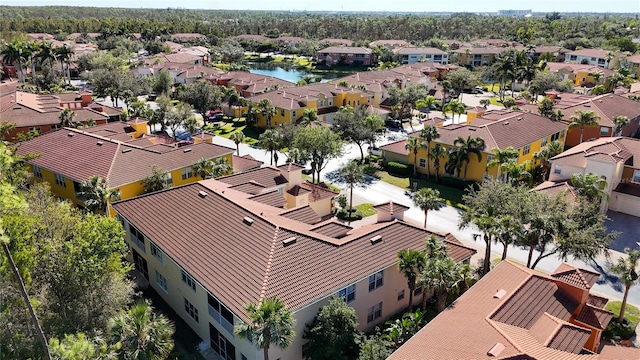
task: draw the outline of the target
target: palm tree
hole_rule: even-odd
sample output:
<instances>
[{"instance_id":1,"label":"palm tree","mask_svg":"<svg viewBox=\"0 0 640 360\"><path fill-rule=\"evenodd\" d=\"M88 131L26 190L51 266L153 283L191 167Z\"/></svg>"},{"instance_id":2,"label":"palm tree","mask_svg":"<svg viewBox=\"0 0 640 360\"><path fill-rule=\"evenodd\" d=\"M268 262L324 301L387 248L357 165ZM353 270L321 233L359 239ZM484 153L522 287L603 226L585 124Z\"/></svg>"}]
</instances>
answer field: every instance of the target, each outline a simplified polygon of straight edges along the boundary
<instances>
[{"instance_id":1,"label":"palm tree","mask_svg":"<svg viewBox=\"0 0 640 360\"><path fill-rule=\"evenodd\" d=\"M31 67L31 79L34 84L36 83L36 58L38 53L40 49L41 43L37 42L27 42L25 45L27 51L28 57L28 62L30 63Z\"/></svg>"},{"instance_id":2,"label":"palm tree","mask_svg":"<svg viewBox=\"0 0 640 360\"><path fill-rule=\"evenodd\" d=\"M118 200L120 196L118 189L110 189L108 188L106 179L98 176L92 176L89 181L86 181L81 184L81 190L78 194L78 197L83 200L86 206L90 211L100 213L108 213L109 202Z\"/></svg>"},{"instance_id":3,"label":"palm tree","mask_svg":"<svg viewBox=\"0 0 640 360\"><path fill-rule=\"evenodd\" d=\"M460 101L455 99L448 104L447 105L452 113L452 122L454 114L458 114L459 115L458 119L458 123L460 122L461 116L461 115L466 113L466 109L465 105Z\"/></svg>"},{"instance_id":4,"label":"palm tree","mask_svg":"<svg viewBox=\"0 0 640 360\"><path fill-rule=\"evenodd\" d=\"M166 189L172 185L168 181L168 173L156 165L152 165L152 174L148 176L142 180L144 192L145 194Z\"/></svg>"},{"instance_id":5,"label":"palm tree","mask_svg":"<svg viewBox=\"0 0 640 360\"><path fill-rule=\"evenodd\" d=\"M140 302L127 311L118 315L111 320L109 328L112 343L116 344L120 343L120 354L123 359L142 359L157 360L166 359L174 346L173 340L174 328L173 323L161 314L156 314L151 306L146 302Z\"/></svg>"},{"instance_id":6,"label":"palm tree","mask_svg":"<svg viewBox=\"0 0 640 360\"><path fill-rule=\"evenodd\" d=\"M213 178L213 174L214 162L209 159L202 158L192 165L193 173L201 177L203 180Z\"/></svg>"},{"instance_id":7,"label":"palm tree","mask_svg":"<svg viewBox=\"0 0 640 360\"><path fill-rule=\"evenodd\" d=\"M14 64L16 68L17 73L19 82L24 83L25 81L23 70L23 65L27 62L30 57L30 52L27 44L18 40L14 40L9 43L5 43L0 53L3 58L3 62L6 64Z\"/></svg>"},{"instance_id":8,"label":"palm tree","mask_svg":"<svg viewBox=\"0 0 640 360\"><path fill-rule=\"evenodd\" d=\"M427 116L427 120L429 120L429 116L431 109L432 106L441 104L440 103L440 102L436 100L434 96L429 95L424 98L417 101L415 105L418 108L425 108L426 110Z\"/></svg>"},{"instance_id":9,"label":"palm tree","mask_svg":"<svg viewBox=\"0 0 640 360\"><path fill-rule=\"evenodd\" d=\"M466 180L467 169L470 161L470 155L474 154L477 156L479 163L482 159L482 152L485 148L485 141L481 138L473 138L469 135L467 139L459 137L454 140L454 145L458 147L457 154L458 152L458 160L460 164L464 163L464 170L463 181L467 181Z\"/></svg>"},{"instance_id":10,"label":"palm tree","mask_svg":"<svg viewBox=\"0 0 640 360\"><path fill-rule=\"evenodd\" d=\"M74 50L66 45L58 46L53 49L55 55L60 63L63 74L63 78L65 78L65 73L68 80L69 84L71 83L70 68L70 62L71 58L74 53ZM66 72L65 69L65 64L66 66Z\"/></svg>"},{"instance_id":11,"label":"palm tree","mask_svg":"<svg viewBox=\"0 0 640 360\"><path fill-rule=\"evenodd\" d=\"M364 171L363 167L359 162L355 161L351 161L344 167L339 170L340 174L341 175L348 180L350 187L350 192L349 215L351 216L353 209L353 190L354 184L358 184L364 182Z\"/></svg>"},{"instance_id":12,"label":"palm tree","mask_svg":"<svg viewBox=\"0 0 640 360\"><path fill-rule=\"evenodd\" d=\"M497 167L497 171L496 178L500 178L500 173L503 166L505 164L511 159L517 159L519 155L519 151L515 149L511 146L504 149L496 148L492 149L493 159L487 163L487 169L494 168L492 167ZM507 181L503 178L503 182Z\"/></svg>"},{"instance_id":13,"label":"palm tree","mask_svg":"<svg viewBox=\"0 0 640 360\"><path fill-rule=\"evenodd\" d=\"M276 298L266 298L261 300L259 304L248 304L245 308L251 323L244 323L236 327L234 331L235 335L241 338L248 339L259 348L263 348L263 360L269 360L269 349L272 344L284 349L290 345L295 336L294 328L295 320L290 310L286 309L284 302Z\"/></svg>"},{"instance_id":14,"label":"palm tree","mask_svg":"<svg viewBox=\"0 0 640 360\"><path fill-rule=\"evenodd\" d=\"M440 182L439 181L440 165L440 160L445 158L447 155L447 149L439 144L436 144L433 149L430 149L430 152L428 156L433 160L435 172L436 179L436 183Z\"/></svg>"},{"instance_id":15,"label":"palm tree","mask_svg":"<svg viewBox=\"0 0 640 360\"><path fill-rule=\"evenodd\" d=\"M531 178L531 174L528 170L532 163L529 159L520 164L518 163L517 159L509 159L507 162L501 165L501 169L504 171L507 176L506 180L514 184L518 181Z\"/></svg>"},{"instance_id":16,"label":"palm tree","mask_svg":"<svg viewBox=\"0 0 640 360\"><path fill-rule=\"evenodd\" d=\"M425 146L425 142L421 139L417 137L409 137L407 140L405 147L409 152L413 154L413 176L416 177L417 169L417 155L420 149L424 147Z\"/></svg>"},{"instance_id":17,"label":"palm tree","mask_svg":"<svg viewBox=\"0 0 640 360\"><path fill-rule=\"evenodd\" d=\"M232 173L232 167L230 166L226 157L221 157L212 162L214 163L213 164L211 174L213 178L217 178L222 176L227 175Z\"/></svg>"},{"instance_id":18,"label":"palm tree","mask_svg":"<svg viewBox=\"0 0 640 360\"><path fill-rule=\"evenodd\" d=\"M591 127L598 126L600 118L592 111L577 110L574 115L570 117L570 121L569 128L580 127L580 140L579 144L583 142L583 136L584 128L588 126Z\"/></svg>"},{"instance_id":19,"label":"palm tree","mask_svg":"<svg viewBox=\"0 0 640 360\"><path fill-rule=\"evenodd\" d=\"M442 197L440 199L440 192L436 189L424 187L424 188L419 189L413 197L413 201L416 206L423 210L425 216L424 223L424 228L426 228L428 211L431 210L439 210L444 206Z\"/></svg>"},{"instance_id":20,"label":"palm tree","mask_svg":"<svg viewBox=\"0 0 640 360\"><path fill-rule=\"evenodd\" d=\"M549 159L559 154L563 151L563 146L558 140L554 140L541 148L538 152L534 153L533 157L536 161L540 161L542 169L542 178L546 180L547 173L549 169Z\"/></svg>"},{"instance_id":21,"label":"palm tree","mask_svg":"<svg viewBox=\"0 0 640 360\"><path fill-rule=\"evenodd\" d=\"M437 127L434 125L428 125L420 131L420 138L423 139L426 144L427 154L427 159L431 159L430 152L430 143L440 137ZM427 176L430 177L430 164L427 160Z\"/></svg>"},{"instance_id":22,"label":"palm tree","mask_svg":"<svg viewBox=\"0 0 640 360\"><path fill-rule=\"evenodd\" d=\"M311 123L315 121L317 121L318 118L316 109L305 109L303 112L301 120L301 124L306 125Z\"/></svg>"},{"instance_id":23,"label":"palm tree","mask_svg":"<svg viewBox=\"0 0 640 360\"><path fill-rule=\"evenodd\" d=\"M628 125L629 125L630 121L629 118L623 115L618 115L613 118L613 121L615 125L615 131L618 133L617 136L621 136L622 132L622 128Z\"/></svg>"},{"instance_id":24,"label":"palm tree","mask_svg":"<svg viewBox=\"0 0 640 360\"><path fill-rule=\"evenodd\" d=\"M619 323L623 321L629 291L632 285L637 284L640 276L640 250L632 250L628 248L625 248L626 257L620 257L615 265L611 267L611 271L615 274L619 275L622 282L624 282L625 288L623 299L618 318Z\"/></svg>"},{"instance_id":25,"label":"palm tree","mask_svg":"<svg viewBox=\"0 0 640 360\"><path fill-rule=\"evenodd\" d=\"M446 309L446 301L451 290L455 289L462 280L459 276L460 271L458 269L455 262L444 252L444 255L440 255L432 257L427 257L425 266L419 277L419 282L423 288L433 289L437 300L439 313Z\"/></svg>"},{"instance_id":26,"label":"palm tree","mask_svg":"<svg viewBox=\"0 0 640 360\"><path fill-rule=\"evenodd\" d=\"M39 60L40 64L43 67L47 63L52 71L53 69L53 65L57 58L53 46L51 42L41 42L40 49L36 56Z\"/></svg>"},{"instance_id":27,"label":"palm tree","mask_svg":"<svg viewBox=\"0 0 640 360\"><path fill-rule=\"evenodd\" d=\"M232 133L229 138L231 140L236 144L237 155L240 156L239 149L239 144L244 142L245 138L246 138L245 134L241 131L237 131L233 133Z\"/></svg>"},{"instance_id":28,"label":"palm tree","mask_svg":"<svg viewBox=\"0 0 640 360\"><path fill-rule=\"evenodd\" d=\"M500 87L500 101L502 102L504 99L506 83L510 75L514 73L515 69L514 59L507 53L498 55L495 64L495 69L500 77L501 86Z\"/></svg>"},{"instance_id":29,"label":"palm tree","mask_svg":"<svg viewBox=\"0 0 640 360\"><path fill-rule=\"evenodd\" d=\"M247 104L247 110L242 114L245 118L248 125L253 126L257 123L259 111L252 101L249 100Z\"/></svg>"},{"instance_id":30,"label":"palm tree","mask_svg":"<svg viewBox=\"0 0 640 360\"><path fill-rule=\"evenodd\" d=\"M584 174L578 173L571 176L571 184L576 190L578 194L586 200L591 201L599 199L608 198L608 195L605 191L607 184L607 180L597 175L598 174L588 173Z\"/></svg>"},{"instance_id":31,"label":"palm tree","mask_svg":"<svg viewBox=\"0 0 640 360\"><path fill-rule=\"evenodd\" d=\"M74 120L76 113L73 111L67 108L65 108L59 115L60 125L64 127L74 127Z\"/></svg>"},{"instance_id":32,"label":"palm tree","mask_svg":"<svg viewBox=\"0 0 640 360\"><path fill-rule=\"evenodd\" d=\"M594 79L595 83L595 85L598 85L600 83L600 79L603 77L603 73L600 71L595 71L587 73L589 74L587 75L590 76Z\"/></svg>"},{"instance_id":33,"label":"palm tree","mask_svg":"<svg viewBox=\"0 0 640 360\"><path fill-rule=\"evenodd\" d=\"M259 136L259 145L271 154L270 159L270 165L277 164L277 157L276 152L282 148L282 135L279 131L272 129L267 129L264 133Z\"/></svg>"},{"instance_id":34,"label":"palm tree","mask_svg":"<svg viewBox=\"0 0 640 360\"><path fill-rule=\"evenodd\" d=\"M271 127L271 119L276 115L276 111L275 107L271 104L270 100L265 98L259 101L257 106L259 110L259 113L265 118L267 127Z\"/></svg>"},{"instance_id":35,"label":"palm tree","mask_svg":"<svg viewBox=\"0 0 640 360\"><path fill-rule=\"evenodd\" d=\"M422 272L425 264L425 253L414 249L404 249L399 251L397 255L399 259L398 266L399 270L403 273L407 280L409 291L409 312L412 313L414 291L416 287L417 276Z\"/></svg>"}]
</instances>

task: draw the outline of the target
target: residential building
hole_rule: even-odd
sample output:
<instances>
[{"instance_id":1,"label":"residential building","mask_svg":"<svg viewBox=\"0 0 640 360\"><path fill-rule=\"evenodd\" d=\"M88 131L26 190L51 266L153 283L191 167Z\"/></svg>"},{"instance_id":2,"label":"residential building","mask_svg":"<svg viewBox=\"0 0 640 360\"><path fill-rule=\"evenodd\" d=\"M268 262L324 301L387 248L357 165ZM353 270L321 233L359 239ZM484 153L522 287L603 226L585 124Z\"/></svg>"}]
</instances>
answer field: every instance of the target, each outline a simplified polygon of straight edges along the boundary
<instances>
[{"instance_id":1,"label":"residential building","mask_svg":"<svg viewBox=\"0 0 640 360\"><path fill-rule=\"evenodd\" d=\"M600 274L575 267L566 263L561 264L550 276L507 261L504 260L390 356L389 360L424 359L541 359L593 360L636 359L640 357L640 349L611 345L601 345L601 334L613 317L613 313L604 309L608 299L590 293L591 288L599 278Z\"/></svg>"},{"instance_id":2,"label":"residential building","mask_svg":"<svg viewBox=\"0 0 640 360\"><path fill-rule=\"evenodd\" d=\"M241 71L235 71L217 75L205 77L205 80L212 82L214 84L224 86L228 88L235 87L237 91L241 96L246 98L277 89L282 89L296 86L294 83L270 76L268 76Z\"/></svg>"},{"instance_id":3,"label":"residential building","mask_svg":"<svg viewBox=\"0 0 640 360\"><path fill-rule=\"evenodd\" d=\"M541 55L546 54L551 54L555 60L559 62L564 61L566 52L571 51L559 46L551 46L539 45L532 49L532 51L527 51L533 56L534 61L538 61Z\"/></svg>"},{"instance_id":4,"label":"residential building","mask_svg":"<svg viewBox=\"0 0 640 360\"><path fill-rule=\"evenodd\" d=\"M81 182L88 181L93 175L105 178L109 188L118 190L121 199L126 199L143 194L143 179L152 174L154 165L167 172L167 183L176 186L194 182L201 179L193 172L192 165L202 158L214 160L224 157L231 166L233 149L205 142L191 144L180 148L169 139L146 135L147 121L136 119L126 123L113 123L82 129L62 128L20 143L17 149L18 155L40 154L35 158L28 161L35 180L48 182L54 195L70 200L75 204L82 206L85 201L79 196Z\"/></svg>"},{"instance_id":5,"label":"residential building","mask_svg":"<svg viewBox=\"0 0 640 360\"><path fill-rule=\"evenodd\" d=\"M612 210L640 217L640 140L626 137L606 137L582 143L550 159L551 168L548 181L539 186L539 190L560 184L564 186L570 186L571 177L576 174L594 173L607 181L607 187L603 190L608 196L603 205L603 211Z\"/></svg>"},{"instance_id":6,"label":"residential building","mask_svg":"<svg viewBox=\"0 0 640 360\"><path fill-rule=\"evenodd\" d=\"M572 51L565 53L565 63L582 64L586 64L605 68L609 68L609 62L613 55L610 51L599 49L582 49L578 50Z\"/></svg>"},{"instance_id":7,"label":"residential building","mask_svg":"<svg viewBox=\"0 0 640 360\"><path fill-rule=\"evenodd\" d=\"M342 46L338 47L332 46L321 50L317 51L317 60L319 63L323 63L329 66L342 64L347 65L358 65L369 66L375 63L371 49L363 47L352 47Z\"/></svg>"},{"instance_id":8,"label":"residential building","mask_svg":"<svg viewBox=\"0 0 640 360\"><path fill-rule=\"evenodd\" d=\"M183 43L201 42L206 41L207 41L207 37L204 35L197 33L178 33L170 35L172 41Z\"/></svg>"},{"instance_id":9,"label":"residential building","mask_svg":"<svg viewBox=\"0 0 640 360\"><path fill-rule=\"evenodd\" d=\"M442 64L448 64L448 53L439 49L435 48L413 47L403 47L399 48L393 49L393 53L399 58L401 64L413 64L419 62L430 62Z\"/></svg>"},{"instance_id":10,"label":"residential building","mask_svg":"<svg viewBox=\"0 0 640 360\"><path fill-rule=\"evenodd\" d=\"M345 39L341 39L325 38L317 41L317 44L329 46L345 46L349 47L353 46L354 41L353 40Z\"/></svg>"},{"instance_id":11,"label":"residential building","mask_svg":"<svg viewBox=\"0 0 640 360\"><path fill-rule=\"evenodd\" d=\"M143 77L156 76L163 70L167 70L172 79L172 84L189 84L204 78L221 76L226 72L207 66L190 64L188 63L180 63L165 61L161 61L153 64L144 64L131 70L136 77Z\"/></svg>"},{"instance_id":12,"label":"residential building","mask_svg":"<svg viewBox=\"0 0 640 360\"><path fill-rule=\"evenodd\" d=\"M458 60L457 61L460 65L477 66L490 65L494 63L497 56L502 52L507 49L503 47L465 47L453 51L457 56Z\"/></svg>"},{"instance_id":13,"label":"residential building","mask_svg":"<svg viewBox=\"0 0 640 360\"><path fill-rule=\"evenodd\" d=\"M498 16L502 16L521 17L527 17L532 16L532 10L530 9L522 10L518 9L520 10L498 10Z\"/></svg>"},{"instance_id":14,"label":"residential building","mask_svg":"<svg viewBox=\"0 0 640 360\"><path fill-rule=\"evenodd\" d=\"M596 85L608 85L609 79L616 73L613 71L605 68L587 64L580 64L556 62L547 62L547 70L558 75L558 78L562 80L570 80L578 87L592 87ZM599 73L600 77L596 83L593 73Z\"/></svg>"},{"instance_id":15,"label":"residential building","mask_svg":"<svg viewBox=\"0 0 640 360\"><path fill-rule=\"evenodd\" d=\"M397 267L397 252L401 249L425 249L425 238L433 234L446 245L451 256L457 261L467 261L476 251L463 246L451 235L435 234L402 221L406 207L391 202L379 205L377 223L356 228L331 218L324 220L308 205L289 208L286 196L302 199L310 194L300 190L305 186L300 179L300 167L292 165L291 171L282 170L276 178L277 169L270 167L259 169L266 177L258 182L269 187L266 193L255 194L252 189L264 189L251 181L255 174L242 179L236 177L237 185L229 185L229 179L207 180L115 203L114 207L126 230L126 240L131 250L129 257L140 274L195 332L220 357L226 359L262 359L262 351L250 342L234 335L233 328L249 320L245 311L246 304L255 304L264 298L275 297L284 301L296 320L294 328L296 336L285 351L273 346L269 349L269 358L302 359L304 329L331 297L342 296L356 312L360 330L372 329L407 306L407 281ZM153 221L148 212L163 209L163 222Z\"/></svg>"},{"instance_id":16,"label":"residential building","mask_svg":"<svg viewBox=\"0 0 640 360\"><path fill-rule=\"evenodd\" d=\"M460 138L465 140L469 137L483 139L485 143L485 148L482 152L480 160L476 155L470 154L466 175L466 180L481 181L488 177L497 177L497 168L487 169L487 165L493 158L492 149L504 149L510 146L519 151L518 165L530 160L534 165L538 165L533 156L541 147L550 142L556 140L564 144L565 137L568 125L562 122L556 122L535 114L526 112L502 110L491 110L472 120L471 123L453 124L438 127L439 138L431 142L431 148L437 144L444 146L450 153L456 150L455 139ZM382 147L384 156L387 160L394 158L406 164L414 164L414 154L405 150L406 140L399 142ZM432 175L435 170L432 158L428 160L426 148L421 148L417 154L417 172L421 174L427 174L427 166L430 166ZM446 176L464 177L464 168L466 163L458 170L453 169L449 172L445 172L445 166L449 157L440 160L440 172ZM420 132L409 133L409 137L418 137Z\"/></svg>"},{"instance_id":17,"label":"residential building","mask_svg":"<svg viewBox=\"0 0 640 360\"><path fill-rule=\"evenodd\" d=\"M382 46L390 48L405 47L409 47L413 46L412 44L404 40L394 39L390 39L392 40L379 40L373 41L369 43L369 47L372 48L379 46Z\"/></svg>"},{"instance_id":18,"label":"residential building","mask_svg":"<svg viewBox=\"0 0 640 360\"><path fill-rule=\"evenodd\" d=\"M636 77L640 76L640 54L636 54L638 55L634 55L627 57L626 61L627 60L629 64L629 70L630 70L632 74L636 75Z\"/></svg>"}]
</instances>

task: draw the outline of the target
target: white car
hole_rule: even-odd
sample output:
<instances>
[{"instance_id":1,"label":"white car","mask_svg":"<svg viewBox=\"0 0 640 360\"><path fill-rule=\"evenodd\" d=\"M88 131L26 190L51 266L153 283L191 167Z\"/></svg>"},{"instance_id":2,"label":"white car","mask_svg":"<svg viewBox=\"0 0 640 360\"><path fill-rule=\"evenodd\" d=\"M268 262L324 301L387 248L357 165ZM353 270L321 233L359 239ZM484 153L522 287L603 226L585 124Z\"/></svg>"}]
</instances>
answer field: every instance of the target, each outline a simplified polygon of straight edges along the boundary
<instances>
[{"instance_id":1,"label":"white car","mask_svg":"<svg viewBox=\"0 0 640 360\"><path fill-rule=\"evenodd\" d=\"M368 153L371 155L377 156L381 156L382 154L382 150L380 148L376 147L371 147L371 145L368 149Z\"/></svg>"}]
</instances>

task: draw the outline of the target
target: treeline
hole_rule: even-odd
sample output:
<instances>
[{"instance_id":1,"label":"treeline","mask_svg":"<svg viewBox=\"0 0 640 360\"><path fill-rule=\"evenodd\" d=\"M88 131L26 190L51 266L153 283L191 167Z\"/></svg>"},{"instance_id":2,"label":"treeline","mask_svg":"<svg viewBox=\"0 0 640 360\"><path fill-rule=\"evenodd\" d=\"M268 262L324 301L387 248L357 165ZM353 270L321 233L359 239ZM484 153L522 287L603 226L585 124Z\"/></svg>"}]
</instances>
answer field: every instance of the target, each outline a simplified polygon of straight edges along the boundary
<instances>
[{"instance_id":1,"label":"treeline","mask_svg":"<svg viewBox=\"0 0 640 360\"><path fill-rule=\"evenodd\" d=\"M162 29L169 33L199 33L209 36L213 39L242 34L281 35L299 36L312 39L331 38L348 38L356 40L401 39L418 42L434 38L468 40L479 38L499 38L535 44L557 44L561 40L582 39L596 46L608 39L640 35L640 21L636 16L590 15L567 17L554 13L543 17L523 18L484 16L463 13L449 16L415 15L306 13L212 10L97 8L89 7L16 7L2 6L0 10L0 28L4 36L16 32L81 33L110 31L124 33L142 32L151 29Z\"/></svg>"}]
</instances>

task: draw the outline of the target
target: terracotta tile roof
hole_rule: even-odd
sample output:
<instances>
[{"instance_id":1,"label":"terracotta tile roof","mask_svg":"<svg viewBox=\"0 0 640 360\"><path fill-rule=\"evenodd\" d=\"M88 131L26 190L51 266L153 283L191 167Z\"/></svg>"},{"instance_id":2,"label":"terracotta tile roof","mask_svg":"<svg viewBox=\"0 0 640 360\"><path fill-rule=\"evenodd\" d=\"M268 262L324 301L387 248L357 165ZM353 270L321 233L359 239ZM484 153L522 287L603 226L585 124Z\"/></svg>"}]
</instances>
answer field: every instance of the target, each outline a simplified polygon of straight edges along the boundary
<instances>
[{"instance_id":1,"label":"terracotta tile roof","mask_svg":"<svg viewBox=\"0 0 640 360\"><path fill-rule=\"evenodd\" d=\"M406 145L407 141L405 140L401 140L391 143L387 144L381 147L382 150L391 152L403 155L409 155L409 153L407 149L406 150Z\"/></svg>"},{"instance_id":2,"label":"terracotta tile roof","mask_svg":"<svg viewBox=\"0 0 640 360\"><path fill-rule=\"evenodd\" d=\"M281 89L295 86L294 83L270 76L267 76L258 74L254 74L247 72L238 71L236 72L229 72L216 76L216 80L227 82L231 86L235 86L243 89L243 90L252 94L257 94L273 90L272 86L276 85Z\"/></svg>"},{"instance_id":3,"label":"terracotta tile roof","mask_svg":"<svg viewBox=\"0 0 640 360\"><path fill-rule=\"evenodd\" d=\"M370 42L369 45L371 47L375 47L379 45L384 46L390 47L405 46L410 47L408 46L413 46L412 44L404 40L394 39L390 39L392 40L378 40Z\"/></svg>"},{"instance_id":4,"label":"terracotta tile roof","mask_svg":"<svg viewBox=\"0 0 640 360\"><path fill-rule=\"evenodd\" d=\"M339 193L332 190L324 186L323 187L323 183L317 184L313 184L307 180L299 186L309 191L310 191L309 202L315 202L324 199L328 198L332 198L338 195Z\"/></svg>"},{"instance_id":5,"label":"terracotta tile roof","mask_svg":"<svg viewBox=\"0 0 640 360\"><path fill-rule=\"evenodd\" d=\"M559 350L576 354L580 354L584 345L589 338L591 334L590 330L568 324L563 324L552 339L551 339L547 345L548 347Z\"/></svg>"},{"instance_id":6,"label":"terracotta tile roof","mask_svg":"<svg viewBox=\"0 0 640 360\"><path fill-rule=\"evenodd\" d=\"M282 165L276 167L282 171L290 172L293 171L302 170L306 168L302 165L289 162L291 163L286 163Z\"/></svg>"},{"instance_id":7,"label":"terracotta tile roof","mask_svg":"<svg viewBox=\"0 0 640 360\"><path fill-rule=\"evenodd\" d=\"M533 190L545 193L548 197L563 196L569 205L574 206L579 203L578 202L577 194L574 188L570 185L568 181L560 181L558 182L546 181L534 188Z\"/></svg>"},{"instance_id":8,"label":"terracotta tile roof","mask_svg":"<svg viewBox=\"0 0 640 360\"><path fill-rule=\"evenodd\" d=\"M364 47L355 47L341 46L336 47L328 47L324 49L316 51L319 54L371 54L372 50Z\"/></svg>"},{"instance_id":9,"label":"terracotta tile roof","mask_svg":"<svg viewBox=\"0 0 640 360\"><path fill-rule=\"evenodd\" d=\"M578 315L575 320L594 327L598 329L604 330L607 326L614 315L613 312L606 310L587 304L582 309Z\"/></svg>"},{"instance_id":10,"label":"terracotta tile roof","mask_svg":"<svg viewBox=\"0 0 640 360\"><path fill-rule=\"evenodd\" d=\"M312 190L305 189L298 185L296 185L292 187L286 192L294 196L298 196L302 194L310 193L311 191Z\"/></svg>"},{"instance_id":11,"label":"terracotta tile roof","mask_svg":"<svg viewBox=\"0 0 640 360\"><path fill-rule=\"evenodd\" d=\"M608 53L610 53L609 51L601 49L579 49L581 50L576 50L567 52L566 54L570 55L585 56L589 57L606 58Z\"/></svg>"},{"instance_id":12,"label":"terracotta tile roof","mask_svg":"<svg viewBox=\"0 0 640 360\"><path fill-rule=\"evenodd\" d=\"M585 72L601 72L604 78L607 78L615 74L615 72L609 69L587 64L578 64L562 62L548 62L547 65L547 69L551 72L557 72L561 70L567 71L572 73L576 73L580 71Z\"/></svg>"},{"instance_id":13,"label":"terracotta tile roof","mask_svg":"<svg viewBox=\"0 0 640 360\"><path fill-rule=\"evenodd\" d=\"M310 229L311 231L331 237L339 239L347 235L353 228L349 226L335 220L331 220L315 227Z\"/></svg>"},{"instance_id":14,"label":"terracotta tile roof","mask_svg":"<svg viewBox=\"0 0 640 360\"><path fill-rule=\"evenodd\" d=\"M238 185L253 182L267 189L288 183L286 179L277 168L266 166L258 169L248 171L241 173L218 178L219 181L232 185Z\"/></svg>"},{"instance_id":15,"label":"terracotta tile roof","mask_svg":"<svg viewBox=\"0 0 640 360\"><path fill-rule=\"evenodd\" d=\"M317 41L318 44L326 44L344 46L352 46L353 44L353 40L345 39L341 39L325 38Z\"/></svg>"},{"instance_id":16,"label":"terracotta tile roof","mask_svg":"<svg viewBox=\"0 0 640 360\"><path fill-rule=\"evenodd\" d=\"M463 261L468 259L472 257L476 252L476 251L465 246L458 240L454 238L455 241L447 239L444 240L444 242L447 246L447 252L449 256L453 259L457 261Z\"/></svg>"},{"instance_id":17,"label":"terracotta tile roof","mask_svg":"<svg viewBox=\"0 0 640 360\"><path fill-rule=\"evenodd\" d=\"M558 279L572 285L585 289L590 289L596 282L599 278L600 274L575 267L568 265L570 264L563 263L555 272L551 274L552 278Z\"/></svg>"},{"instance_id":18,"label":"terracotta tile roof","mask_svg":"<svg viewBox=\"0 0 640 360\"><path fill-rule=\"evenodd\" d=\"M635 54L637 55L633 55L626 58L627 61L631 63L638 64L640 63L640 54Z\"/></svg>"},{"instance_id":19,"label":"terracotta tile roof","mask_svg":"<svg viewBox=\"0 0 640 360\"><path fill-rule=\"evenodd\" d=\"M437 48L429 47L403 47L399 48L393 49L393 53L399 55L428 54L443 55L447 55L447 52L441 50Z\"/></svg>"},{"instance_id":20,"label":"terracotta tile roof","mask_svg":"<svg viewBox=\"0 0 640 360\"><path fill-rule=\"evenodd\" d=\"M402 213L410 209L410 207L397 203L394 202L390 200L388 202L376 205L374 207L375 210L387 213L392 215L399 212Z\"/></svg>"},{"instance_id":21,"label":"terracotta tile roof","mask_svg":"<svg viewBox=\"0 0 640 360\"><path fill-rule=\"evenodd\" d=\"M611 345L604 345L599 355L598 360L637 360L640 356L640 350L637 348L621 346Z\"/></svg>"},{"instance_id":22,"label":"terracotta tile roof","mask_svg":"<svg viewBox=\"0 0 640 360\"><path fill-rule=\"evenodd\" d=\"M295 208L289 211L280 214L283 217L301 222L312 225L320 222L321 220L320 216L308 205L307 206Z\"/></svg>"},{"instance_id":23,"label":"terracotta tile roof","mask_svg":"<svg viewBox=\"0 0 640 360\"><path fill-rule=\"evenodd\" d=\"M587 160L591 158L596 158L611 162L623 162L626 166L630 166L636 168L640 168L640 140L631 138L621 137L605 137L584 142L550 159L551 163L561 165L565 164L573 166L585 168L587 165Z\"/></svg>"},{"instance_id":24,"label":"terracotta tile roof","mask_svg":"<svg viewBox=\"0 0 640 360\"><path fill-rule=\"evenodd\" d=\"M598 308L604 308L607 303L608 303L609 299L595 295L591 294L589 294L587 303L592 305Z\"/></svg>"},{"instance_id":25,"label":"terracotta tile roof","mask_svg":"<svg viewBox=\"0 0 640 360\"><path fill-rule=\"evenodd\" d=\"M226 39L235 40L247 40L261 42L273 42L274 39L270 38L268 38L262 35L246 34L240 34L242 35L231 36L226 38Z\"/></svg>"},{"instance_id":26,"label":"terracotta tile roof","mask_svg":"<svg viewBox=\"0 0 640 360\"><path fill-rule=\"evenodd\" d=\"M491 46L487 47L470 47L460 48L456 50L453 50L453 52L464 54L468 52L468 53L472 55L493 54L499 54L506 50L508 48L500 47L494 47Z\"/></svg>"},{"instance_id":27,"label":"terracotta tile roof","mask_svg":"<svg viewBox=\"0 0 640 360\"><path fill-rule=\"evenodd\" d=\"M263 162L255 159L249 155L239 156L233 154L233 167L234 173L242 172L252 170L261 167L263 164Z\"/></svg>"},{"instance_id":28,"label":"terracotta tile roof","mask_svg":"<svg viewBox=\"0 0 640 360\"><path fill-rule=\"evenodd\" d=\"M279 208L282 208L287 202L283 195L278 192L277 190L272 191L260 194L250 197L252 200L268 205Z\"/></svg>"},{"instance_id":29,"label":"terracotta tile roof","mask_svg":"<svg viewBox=\"0 0 640 360\"><path fill-rule=\"evenodd\" d=\"M249 182L231 186L228 188L232 189L249 194L259 194L263 192L265 188L265 186L256 183L252 181Z\"/></svg>"}]
</instances>

